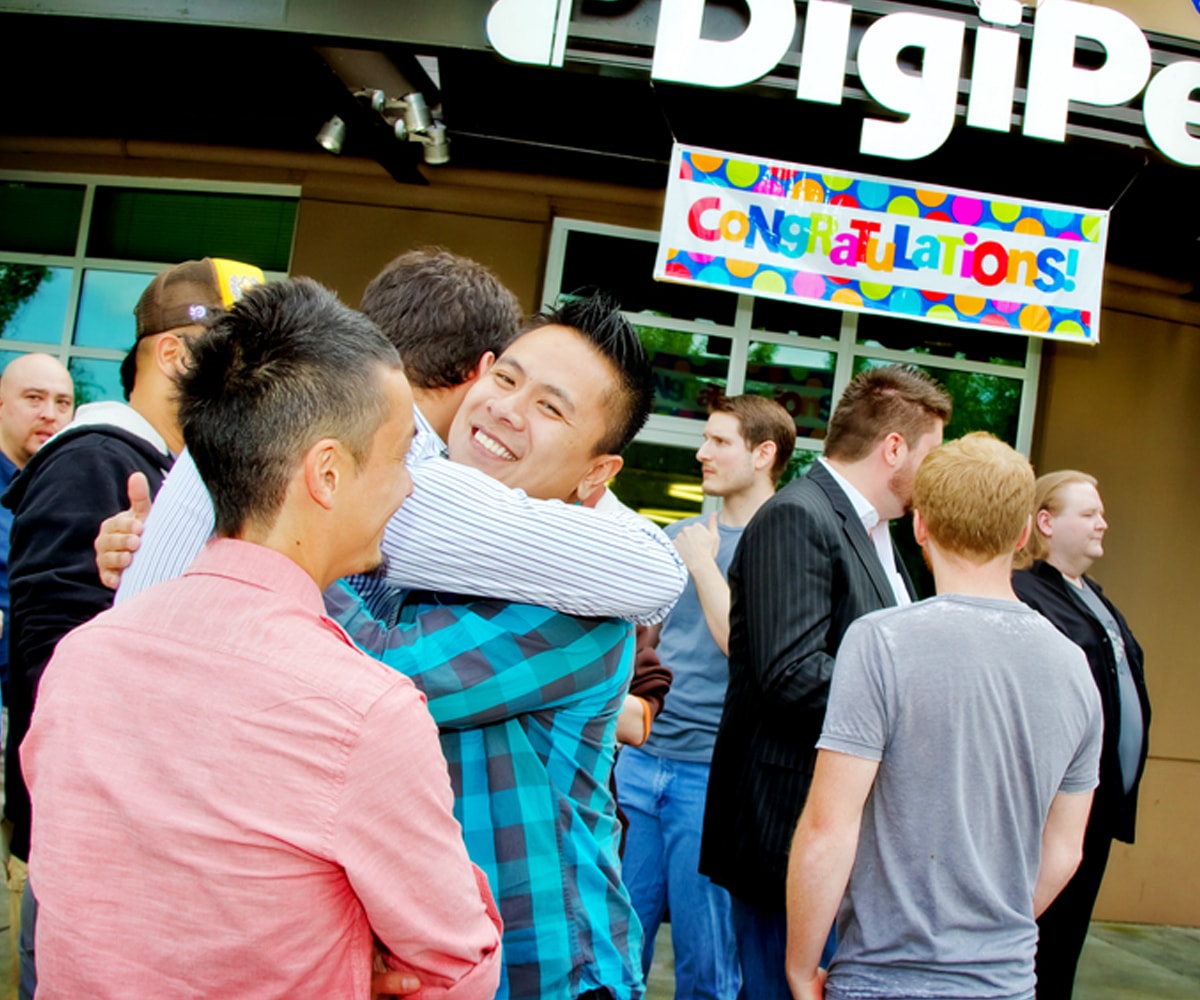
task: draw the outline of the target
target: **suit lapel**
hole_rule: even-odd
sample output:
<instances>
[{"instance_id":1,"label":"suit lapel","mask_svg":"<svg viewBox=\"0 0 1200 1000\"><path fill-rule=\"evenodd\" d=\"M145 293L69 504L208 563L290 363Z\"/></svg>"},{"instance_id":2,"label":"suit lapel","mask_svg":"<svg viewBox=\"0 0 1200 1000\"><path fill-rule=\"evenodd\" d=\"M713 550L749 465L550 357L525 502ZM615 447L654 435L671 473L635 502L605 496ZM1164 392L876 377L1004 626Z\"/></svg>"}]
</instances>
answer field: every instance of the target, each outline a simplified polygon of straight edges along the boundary
<instances>
[{"instance_id":1,"label":"suit lapel","mask_svg":"<svg viewBox=\"0 0 1200 1000\"><path fill-rule=\"evenodd\" d=\"M815 462L807 475L825 492L834 510L842 520L843 531L884 606L896 605L895 594L875 548L848 496L829 472L820 462ZM913 590L902 567L900 571L910 594Z\"/></svg>"}]
</instances>

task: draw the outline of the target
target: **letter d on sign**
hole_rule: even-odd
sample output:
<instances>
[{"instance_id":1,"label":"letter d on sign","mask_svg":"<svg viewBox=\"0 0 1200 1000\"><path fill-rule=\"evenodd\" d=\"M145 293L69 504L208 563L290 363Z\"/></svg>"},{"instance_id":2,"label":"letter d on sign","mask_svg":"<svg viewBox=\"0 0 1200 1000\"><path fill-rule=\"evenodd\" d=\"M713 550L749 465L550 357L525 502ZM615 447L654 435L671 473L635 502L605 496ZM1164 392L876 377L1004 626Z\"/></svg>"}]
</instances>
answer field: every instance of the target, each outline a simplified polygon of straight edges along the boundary
<instances>
[{"instance_id":1,"label":"letter d on sign","mask_svg":"<svg viewBox=\"0 0 1200 1000\"><path fill-rule=\"evenodd\" d=\"M796 20L794 0L745 0L750 12L749 25L741 36L725 42L700 38L706 0L662 0L651 75L654 79L716 87L733 87L752 82L767 74L779 63L787 51L795 34Z\"/></svg>"},{"instance_id":2,"label":"letter d on sign","mask_svg":"<svg viewBox=\"0 0 1200 1000\"><path fill-rule=\"evenodd\" d=\"M1145 85L1151 70L1151 55L1148 42L1139 27L1128 17L1108 8L1065 0L1055 0L1040 7L1036 15L1023 130L1025 135L1062 142L1065 138L1069 100L1100 106L1121 104L1135 97ZM1106 59L1102 66L1093 70L1075 67L1076 44L1079 38L1093 39L1105 49Z\"/></svg>"}]
</instances>

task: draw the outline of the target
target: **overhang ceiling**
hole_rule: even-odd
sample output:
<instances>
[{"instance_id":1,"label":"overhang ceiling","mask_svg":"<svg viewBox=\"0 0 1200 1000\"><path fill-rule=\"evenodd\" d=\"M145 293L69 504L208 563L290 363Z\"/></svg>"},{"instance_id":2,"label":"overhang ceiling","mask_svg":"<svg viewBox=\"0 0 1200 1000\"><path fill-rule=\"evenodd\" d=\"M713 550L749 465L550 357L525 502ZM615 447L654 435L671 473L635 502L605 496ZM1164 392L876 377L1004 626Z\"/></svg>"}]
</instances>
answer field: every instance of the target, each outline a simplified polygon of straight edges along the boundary
<instances>
[{"instance_id":1,"label":"overhang ceiling","mask_svg":"<svg viewBox=\"0 0 1200 1000\"><path fill-rule=\"evenodd\" d=\"M1108 257L1115 263L1200 285L1200 172L1171 165L1154 151L1075 136L1060 144L957 127L938 153L913 163L862 156L857 152L862 116L872 112L864 99L829 108L796 100L782 87L765 85L722 91L653 83L634 59L626 69L609 62L568 61L566 69L519 66L481 49L421 47L277 31L150 22L0 13L0 93L5 94L3 132L14 136L97 137L303 152L316 152L315 133L332 114L342 114L349 126L344 155L377 159L398 181L420 183L438 169L422 165L419 145L396 141L382 121L353 97L316 50L327 45L382 51L411 80L423 79L415 56L436 56L440 91L424 80L429 96L442 101L453 166L605 181L654 189L664 187L672 140L763 156L1095 208L1114 207Z\"/></svg>"}]
</instances>

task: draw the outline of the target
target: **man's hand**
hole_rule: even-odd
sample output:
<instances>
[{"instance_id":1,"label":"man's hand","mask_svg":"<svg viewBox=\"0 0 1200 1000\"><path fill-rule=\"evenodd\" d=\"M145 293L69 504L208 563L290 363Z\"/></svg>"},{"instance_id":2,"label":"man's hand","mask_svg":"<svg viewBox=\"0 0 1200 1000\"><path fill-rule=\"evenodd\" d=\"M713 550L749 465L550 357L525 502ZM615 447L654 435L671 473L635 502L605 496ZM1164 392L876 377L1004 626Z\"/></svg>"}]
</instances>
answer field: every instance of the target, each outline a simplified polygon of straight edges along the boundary
<instances>
[{"instance_id":1,"label":"man's hand","mask_svg":"<svg viewBox=\"0 0 1200 1000\"><path fill-rule=\"evenodd\" d=\"M119 586L123 571L130 565L134 553L140 544L140 536L151 508L151 500L147 478L142 472L136 472L130 475L127 485L129 508L116 514L102 522L100 531L95 540L96 562L101 581L107 587L114 590Z\"/></svg>"},{"instance_id":2,"label":"man's hand","mask_svg":"<svg viewBox=\"0 0 1200 1000\"><path fill-rule=\"evenodd\" d=\"M799 981L789 976L789 985L795 1000L823 1000L825 992L826 970L818 968L815 977Z\"/></svg>"},{"instance_id":3,"label":"man's hand","mask_svg":"<svg viewBox=\"0 0 1200 1000\"><path fill-rule=\"evenodd\" d=\"M410 973L394 971L374 972L372 979L372 995L375 1000L384 1000L389 997L406 996L417 992L422 988L419 979Z\"/></svg>"},{"instance_id":4,"label":"man's hand","mask_svg":"<svg viewBox=\"0 0 1200 1000\"><path fill-rule=\"evenodd\" d=\"M703 563L715 563L720 547L720 537L717 522L717 515L714 511L704 523L698 522L685 527L674 539L674 545L680 557L690 572L695 575L698 566Z\"/></svg>"}]
</instances>

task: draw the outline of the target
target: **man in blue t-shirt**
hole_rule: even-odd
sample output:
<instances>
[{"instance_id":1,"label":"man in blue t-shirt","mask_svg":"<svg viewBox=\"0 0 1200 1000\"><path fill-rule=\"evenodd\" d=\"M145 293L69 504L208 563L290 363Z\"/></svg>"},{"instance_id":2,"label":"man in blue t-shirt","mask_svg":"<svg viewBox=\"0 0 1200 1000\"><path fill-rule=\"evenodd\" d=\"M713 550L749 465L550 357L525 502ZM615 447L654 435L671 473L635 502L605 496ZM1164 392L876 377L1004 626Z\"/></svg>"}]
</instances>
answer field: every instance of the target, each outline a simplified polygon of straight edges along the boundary
<instances>
[{"instance_id":1,"label":"man in blue t-shirt","mask_svg":"<svg viewBox=\"0 0 1200 1000\"><path fill-rule=\"evenodd\" d=\"M698 872L700 843L710 762L728 681L729 589L725 576L745 525L773 492L792 454L796 435L793 420L781 405L760 396L725 397L713 407L697 457L702 467L702 486L706 495L723 498L721 513L688 518L667 528L691 576L685 591L662 625L654 627L659 657L674 674L671 690L650 734L640 746L623 748L617 767L618 796L629 821L622 875L644 929L643 970L650 969L656 932L668 909L671 915L677 997L735 1000L741 980L727 892Z\"/></svg>"}]
</instances>

